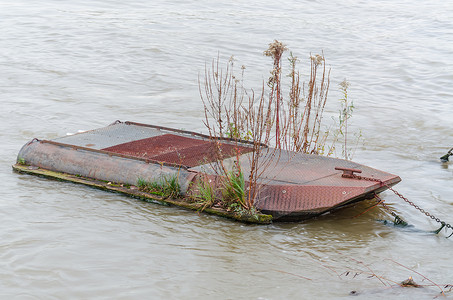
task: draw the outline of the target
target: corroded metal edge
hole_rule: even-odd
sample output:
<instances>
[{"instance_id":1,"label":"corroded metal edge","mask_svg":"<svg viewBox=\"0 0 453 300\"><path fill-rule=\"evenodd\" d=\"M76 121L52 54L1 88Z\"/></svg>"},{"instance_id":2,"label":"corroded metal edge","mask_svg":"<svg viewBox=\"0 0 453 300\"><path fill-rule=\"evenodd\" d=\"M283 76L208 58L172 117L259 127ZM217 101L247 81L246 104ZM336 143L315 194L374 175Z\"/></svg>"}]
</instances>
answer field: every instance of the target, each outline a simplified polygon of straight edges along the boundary
<instances>
[{"instance_id":1,"label":"corroded metal edge","mask_svg":"<svg viewBox=\"0 0 453 300\"><path fill-rule=\"evenodd\" d=\"M143 161L147 163L152 163L160 165L186 169L188 169L191 167L176 163L161 162L163 161L154 160L150 158L143 158L135 156L127 155L119 153L103 150L98 150L96 149L79 146L48 140L39 140L37 139L38 142L50 144L58 146L70 148L76 150L82 150L90 152L98 153L107 154L110 156L114 156L124 158L136 160Z\"/></svg>"},{"instance_id":2,"label":"corroded metal edge","mask_svg":"<svg viewBox=\"0 0 453 300\"><path fill-rule=\"evenodd\" d=\"M132 125L152 128L172 132L194 136L200 137L205 139L212 140L213 138L212 136L200 133L184 130L161 126L148 124L140 123L129 121L125 121L124 124L128 125ZM218 141L231 142L243 144L248 145L254 145L254 142L241 139L237 140L233 138L223 137L215 137L214 140ZM268 148L268 145L264 144L265 143L260 143L261 147ZM119 122L122 123L119 120L115 122Z\"/></svg>"},{"instance_id":3,"label":"corroded metal edge","mask_svg":"<svg viewBox=\"0 0 453 300\"><path fill-rule=\"evenodd\" d=\"M43 177L85 185L102 190L120 193L129 196L143 200L147 202L170 206L174 206L218 216L246 223L267 225L272 223L273 217L270 215L258 213L252 216L241 215L218 208L208 208L202 209L202 205L187 202L182 199L181 200L175 199L165 198L138 190L137 188L128 188L121 185L89 178L68 174L20 164L16 164L12 166L13 170L19 173L23 173Z\"/></svg>"},{"instance_id":4,"label":"corroded metal edge","mask_svg":"<svg viewBox=\"0 0 453 300\"><path fill-rule=\"evenodd\" d=\"M124 184L135 185L138 179L152 180L161 176L171 175L177 175L180 180L181 190L184 195L187 190L190 182L194 175L194 172L190 172L183 168L148 162L130 157L110 155L106 152L94 151L77 147L75 148L68 144L52 143L44 142L37 140L33 140L23 146L18 155L17 162L27 165L38 167L46 170L68 174L77 175L88 178L93 178L103 181L120 182Z\"/></svg>"}]
</instances>

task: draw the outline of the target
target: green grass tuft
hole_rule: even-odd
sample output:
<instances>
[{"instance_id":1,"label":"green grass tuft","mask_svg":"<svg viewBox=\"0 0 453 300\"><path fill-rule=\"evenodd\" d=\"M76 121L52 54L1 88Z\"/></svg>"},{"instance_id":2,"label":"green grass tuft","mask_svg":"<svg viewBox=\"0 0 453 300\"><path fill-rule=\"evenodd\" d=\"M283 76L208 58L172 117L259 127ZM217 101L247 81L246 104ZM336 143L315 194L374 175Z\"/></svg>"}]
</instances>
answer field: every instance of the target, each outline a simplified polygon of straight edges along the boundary
<instances>
[{"instance_id":1,"label":"green grass tuft","mask_svg":"<svg viewBox=\"0 0 453 300\"><path fill-rule=\"evenodd\" d=\"M236 168L231 171L226 176L222 193L223 202L229 206L234 203L237 203L244 207L246 206L245 199L246 194L245 187L245 182L243 174L241 170Z\"/></svg>"},{"instance_id":2,"label":"green grass tuft","mask_svg":"<svg viewBox=\"0 0 453 300\"><path fill-rule=\"evenodd\" d=\"M165 198L178 198L181 194L181 189L177 175L163 175L156 180L150 181L140 178L137 181L137 186L141 191L154 194L161 196Z\"/></svg>"},{"instance_id":3,"label":"green grass tuft","mask_svg":"<svg viewBox=\"0 0 453 300\"><path fill-rule=\"evenodd\" d=\"M211 184L206 176L201 176L203 177L198 177L195 183L195 191L192 195L193 200L202 206L201 210L203 210L207 207L212 207L216 202L216 194L215 190Z\"/></svg>"}]
</instances>

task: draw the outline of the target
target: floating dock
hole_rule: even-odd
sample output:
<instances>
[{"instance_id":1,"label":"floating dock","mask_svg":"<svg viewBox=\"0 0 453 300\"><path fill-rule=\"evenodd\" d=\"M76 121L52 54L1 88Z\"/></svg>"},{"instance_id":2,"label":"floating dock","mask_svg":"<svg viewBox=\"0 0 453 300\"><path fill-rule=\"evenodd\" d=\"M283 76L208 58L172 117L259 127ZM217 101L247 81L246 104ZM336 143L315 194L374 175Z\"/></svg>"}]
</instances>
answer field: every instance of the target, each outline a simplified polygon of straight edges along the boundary
<instances>
[{"instance_id":1,"label":"floating dock","mask_svg":"<svg viewBox=\"0 0 453 300\"><path fill-rule=\"evenodd\" d=\"M215 178L220 176L213 166L217 159L216 149L208 136L198 133L139 123L117 121L109 126L51 140L34 139L23 146L18 155L17 162L13 167L15 171L80 183L145 199L149 201L178 206L196 210L202 210L200 206L183 198L191 194L196 178ZM373 198L375 194L379 193L402 180L398 176L349 161L282 150L270 163L270 167L266 169L259 179L259 191L254 203L257 213L252 216L241 215L213 207L204 208L203 211L247 222L266 223L273 221L297 221L314 217L359 201ZM239 143L226 138L219 141L224 166L231 168L235 165L238 158L247 186L247 179L250 172L250 156L253 150L252 145L246 141ZM168 199L140 191L136 187L138 179L155 180L164 176L177 176L182 197L177 199ZM359 171L363 177L374 178L381 181L355 180L341 176L349 170ZM263 151L272 151L263 145Z\"/></svg>"}]
</instances>

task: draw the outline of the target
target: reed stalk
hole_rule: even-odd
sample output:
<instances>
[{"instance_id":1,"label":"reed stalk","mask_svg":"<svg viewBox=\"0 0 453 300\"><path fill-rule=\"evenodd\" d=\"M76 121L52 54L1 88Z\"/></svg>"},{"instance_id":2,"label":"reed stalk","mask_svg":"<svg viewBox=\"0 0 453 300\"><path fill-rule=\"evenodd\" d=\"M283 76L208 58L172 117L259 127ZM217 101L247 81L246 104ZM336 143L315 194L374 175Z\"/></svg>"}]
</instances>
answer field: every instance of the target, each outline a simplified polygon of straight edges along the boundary
<instances>
[{"instance_id":1,"label":"reed stalk","mask_svg":"<svg viewBox=\"0 0 453 300\"><path fill-rule=\"evenodd\" d=\"M296 153L323 154L329 131L322 133L322 119L327 100L330 83L330 70L326 65L324 55L310 55L310 73L307 84L302 83L297 68L298 59L290 52L289 60L291 68L288 98L284 97L282 78L282 56L289 49L276 39L263 54L272 59L272 67L271 75L267 83L268 92L263 82L260 93L244 88L242 79L237 78L234 73L234 60L230 59L224 68L220 67L219 57L213 61L210 68L205 67L204 78L199 80L199 89L204 108L204 124L208 130L216 155L216 159L213 167L217 174L225 178L224 190L232 190L237 203L247 209L252 209L260 190L265 184L262 177L265 171L277 164L282 152L288 150ZM236 163L232 170L228 170L224 164L224 158L221 148L222 141L227 136L236 146ZM245 141L249 142L248 146L252 148L248 158L249 171L244 174L240 164L241 153L238 146ZM342 130L347 126L348 112L343 119ZM327 154L331 155L332 145ZM338 141L338 135L333 142ZM347 140L345 135L345 145Z\"/></svg>"}]
</instances>

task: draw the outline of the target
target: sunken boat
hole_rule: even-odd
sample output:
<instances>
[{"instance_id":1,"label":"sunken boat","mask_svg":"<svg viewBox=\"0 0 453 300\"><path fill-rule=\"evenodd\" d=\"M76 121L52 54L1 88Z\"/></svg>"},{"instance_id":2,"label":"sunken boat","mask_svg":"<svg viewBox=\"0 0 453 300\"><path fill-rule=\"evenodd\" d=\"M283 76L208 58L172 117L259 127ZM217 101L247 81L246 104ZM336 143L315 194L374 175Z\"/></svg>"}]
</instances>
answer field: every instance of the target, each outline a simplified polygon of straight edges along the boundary
<instances>
[{"instance_id":1,"label":"sunken boat","mask_svg":"<svg viewBox=\"0 0 453 300\"><path fill-rule=\"evenodd\" d=\"M213 166L216 157L212 141L209 136L198 133L139 123L117 121L105 127L49 140L34 139L25 144L20 151L13 169L18 172L64 180L122 193L160 203L200 210L200 206L180 199L166 199L138 190L136 186L139 179L149 180L169 175L177 176L182 196L189 195L194 187L194 181L201 177L215 179L220 176ZM253 205L259 213L251 218L228 213L214 207L203 209L203 211L248 222L267 223L274 221L298 221L318 216L366 199L369 199L402 180L398 176L350 161L316 155L312 155L281 150L272 167L264 171L259 180L260 187ZM238 144L227 138L221 139L222 163L229 168L239 160L246 181L250 170L250 156L253 150L253 146L245 141ZM358 172L364 178L372 178L376 180L359 180L351 174ZM234 150L240 147L240 157Z\"/></svg>"}]
</instances>

